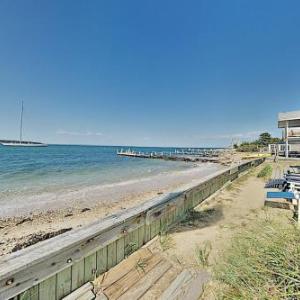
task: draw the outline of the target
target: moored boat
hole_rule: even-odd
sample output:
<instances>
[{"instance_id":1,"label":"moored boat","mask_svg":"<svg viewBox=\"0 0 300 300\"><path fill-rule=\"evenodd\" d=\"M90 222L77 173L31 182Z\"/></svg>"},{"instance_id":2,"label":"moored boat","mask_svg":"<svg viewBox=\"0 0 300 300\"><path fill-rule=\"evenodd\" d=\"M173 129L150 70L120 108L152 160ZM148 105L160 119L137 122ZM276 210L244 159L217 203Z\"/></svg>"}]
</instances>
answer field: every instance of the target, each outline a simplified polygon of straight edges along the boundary
<instances>
[{"instance_id":1,"label":"moored boat","mask_svg":"<svg viewBox=\"0 0 300 300\"><path fill-rule=\"evenodd\" d=\"M4 146L21 147L44 147L48 146L47 144L39 142L28 141L24 141L23 138L23 110L24 112L23 105L23 100L22 102L21 110L20 127L20 139L18 140L0 140L0 144Z\"/></svg>"},{"instance_id":2,"label":"moored boat","mask_svg":"<svg viewBox=\"0 0 300 300\"><path fill-rule=\"evenodd\" d=\"M45 147L49 145L42 143L38 142L24 141L16 141L4 140L0 140L0 144L4 146L24 147Z\"/></svg>"}]
</instances>

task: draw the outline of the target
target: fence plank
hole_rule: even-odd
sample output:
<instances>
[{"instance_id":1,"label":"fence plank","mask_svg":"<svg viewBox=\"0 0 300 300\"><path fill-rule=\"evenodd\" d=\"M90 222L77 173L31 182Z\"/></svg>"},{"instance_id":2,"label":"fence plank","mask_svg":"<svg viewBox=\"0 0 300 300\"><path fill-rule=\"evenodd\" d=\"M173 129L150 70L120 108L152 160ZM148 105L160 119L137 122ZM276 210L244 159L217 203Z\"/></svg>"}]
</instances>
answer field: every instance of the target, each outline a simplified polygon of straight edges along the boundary
<instances>
[{"instance_id":1,"label":"fence plank","mask_svg":"<svg viewBox=\"0 0 300 300\"><path fill-rule=\"evenodd\" d=\"M97 251L97 275L99 275L107 271L107 246Z\"/></svg>"},{"instance_id":2,"label":"fence plank","mask_svg":"<svg viewBox=\"0 0 300 300\"><path fill-rule=\"evenodd\" d=\"M150 238L153 239L155 237L156 233L156 220L152 222L150 226Z\"/></svg>"},{"instance_id":3,"label":"fence plank","mask_svg":"<svg viewBox=\"0 0 300 300\"><path fill-rule=\"evenodd\" d=\"M84 280L84 259L83 259L80 261L75 263L72 267L72 282L71 287L72 291L73 291L78 288L82 285L83 285L85 281Z\"/></svg>"},{"instance_id":4,"label":"fence plank","mask_svg":"<svg viewBox=\"0 0 300 300\"><path fill-rule=\"evenodd\" d=\"M116 243L117 243L116 248L117 246L117 263L118 263L124 259L125 253L124 254L125 248L125 239L124 237L120 237L122 238L118 239Z\"/></svg>"},{"instance_id":5,"label":"fence plank","mask_svg":"<svg viewBox=\"0 0 300 300\"><path fill-rule=\"evenodd\" d=\"M139 242L139 234L138 236L139 232L139 229L137 229L133 231L132 234L132 242L134 243L136 251L139 247L138 248Z\"/></svg>"},{"instance_id":6,"label":"fence plank","mask_svg":"<svg viewBox=\"0 0 300 300\"><path fill-rule=\"evenodd\" d=\"M19 300L38 300L39 298L39 294L38 285L35 286L24 292L19 296Z\"/></svg>"},{"instance_id":7,"label":"fence plank","mask_svg":"<svg viewBox=\"0 0 300 300\"><path fill-rule=\"evenodd\" d=\"M142 247L145 242L145 224L144 226L140 227L138 231L138 244L139 248Z\"/></svg>"},{"instance_id":8,"label":"fence plank","mask_svg":"<svg viewBox=\"0 0 300 300\"><path fill-rule=\"evenodd\" d=\"M125 245L124 243L125 254L126 258L128 256L137 249L137 244L135 243L134 236L134 232L129 232L125 237Z\"/></svg>"},{"instance_id":9,"label":"fence plank","mask_svg":"<svg viewBox=\"0 0 300 300\"><path fill-rule=\"evenodd\" d=\"M57 280L56 287L57 287L56 292L56 298L59 299L67 295L71 292L71 267L68 268L58 273L57 275L56 282Z\"/></svg>"},{"instance_id":10,"label":"fence plank","mask_svg":"<svg viewBox=\"0 0 300 300\"><path fill-rule=\"evenodd\" d=\"M42 300L51 300L56 299L56 276L52 276L39 284L39 299Z\"/></svg>"},{"instance_id":11,"label":"fence plank","mask_svg":"<svg viewBox=\"0 0 300 300\"><path fill-rule=\"evenodd\" d=\"M113 242L107 246L107 265L108 269L109 269L116 265L117 259L116 242Z\"/></svg>"},{"instance_id":12,"label":"fence plank","mask_svg":"<svg viewBox=\"0 0 300 300\"><path fill-rule=\"evenodd\" d=\"M167 230L168 228L167 217L165 213L164 216L163 214L160 220L160 233L165 233Z\"/></svg>"},{"instance_id":13,"label":"fence plank","mask_svg":"<svg viewBox=\"0 0 300 300\"><path fill-rule=\"evenodd\" d=\"M91 281L95 279L96 269L96 252L93 254L92 254L84 259L84 281L86 282Z\"/></svg>"},{"instance_id":14,"label":"fence plank","mask_svg":"<svg viewBox=\"0 0 300 300\"><path fill-rule=\"evenodd\" d=\"M151 236L150 232L151 234L150 229L151 231L151 225L145 224L144 228L145 227L144 239L144 243L148 243L146 242L150 241Z\"/></svg>"}]
</instances>

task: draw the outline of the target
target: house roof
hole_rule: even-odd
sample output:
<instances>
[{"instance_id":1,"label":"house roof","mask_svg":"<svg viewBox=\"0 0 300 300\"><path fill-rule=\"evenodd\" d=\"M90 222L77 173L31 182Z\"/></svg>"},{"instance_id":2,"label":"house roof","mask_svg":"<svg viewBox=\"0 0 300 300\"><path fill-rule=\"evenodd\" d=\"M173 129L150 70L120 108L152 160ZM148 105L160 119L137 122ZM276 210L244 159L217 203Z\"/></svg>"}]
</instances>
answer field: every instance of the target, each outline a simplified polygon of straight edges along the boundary
<instances>
[{"instance_id":1,"label":"house roof","mask_svg":"<svg viewBox=\"0 0 300 300\"><path fill-rule=\"evenodd\" d=\"M286 126L286 122L288 122L288 126L291 127L300 127L300 109L299 111L283 112L279 113L278 116L278 126L279 128L283 128Z\"/></svg>"}]
</instances>

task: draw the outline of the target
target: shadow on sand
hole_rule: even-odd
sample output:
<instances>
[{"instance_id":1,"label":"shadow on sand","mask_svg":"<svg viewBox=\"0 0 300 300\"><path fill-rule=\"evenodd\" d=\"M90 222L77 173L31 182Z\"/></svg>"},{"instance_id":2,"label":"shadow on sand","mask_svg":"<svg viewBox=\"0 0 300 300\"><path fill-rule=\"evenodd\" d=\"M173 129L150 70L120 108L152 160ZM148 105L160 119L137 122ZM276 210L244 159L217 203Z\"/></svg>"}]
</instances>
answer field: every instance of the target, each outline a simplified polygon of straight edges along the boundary
<instances>
[{"instance_id":1,"label":"shadow on sand","mask_svg":"<svg viewBox=\"0 0 300 300\"><path fill-rule=\"evenodd\" d=\"M224 218L223 211L223 209L221 205L217 205L214 207L199 211L194 209L189 210L187 213L185 218L170 229L170 232L181 232L198 229L211 226L218 222L219 221Z\"/></svg>"}]
</instances>

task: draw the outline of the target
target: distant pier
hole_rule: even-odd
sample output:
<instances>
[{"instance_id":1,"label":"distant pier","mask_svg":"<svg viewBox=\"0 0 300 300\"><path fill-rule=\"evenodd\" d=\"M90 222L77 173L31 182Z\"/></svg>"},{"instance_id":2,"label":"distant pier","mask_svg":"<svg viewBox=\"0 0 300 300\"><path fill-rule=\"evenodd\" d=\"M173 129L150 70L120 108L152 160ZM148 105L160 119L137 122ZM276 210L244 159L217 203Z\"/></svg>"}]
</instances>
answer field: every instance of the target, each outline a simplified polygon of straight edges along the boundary
<instances>
[{"instance_id":1,"label":"distant pier","mask_svg":"<svg viewBox=\"0 0 300 300\"><path fill-rule=\"evenodd\" d=\"M157 159L170 160L175 161L198 162L211 162L220 163L220 158L219 160L220 155L225 149L186 149L176 150L173 152L146 152L136 151L129 149L124 150L122 149L117 151L117 155L123 156L140 158Z\"/></svg>"}]
</instances>

